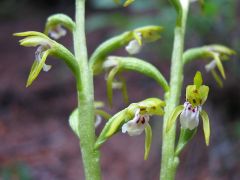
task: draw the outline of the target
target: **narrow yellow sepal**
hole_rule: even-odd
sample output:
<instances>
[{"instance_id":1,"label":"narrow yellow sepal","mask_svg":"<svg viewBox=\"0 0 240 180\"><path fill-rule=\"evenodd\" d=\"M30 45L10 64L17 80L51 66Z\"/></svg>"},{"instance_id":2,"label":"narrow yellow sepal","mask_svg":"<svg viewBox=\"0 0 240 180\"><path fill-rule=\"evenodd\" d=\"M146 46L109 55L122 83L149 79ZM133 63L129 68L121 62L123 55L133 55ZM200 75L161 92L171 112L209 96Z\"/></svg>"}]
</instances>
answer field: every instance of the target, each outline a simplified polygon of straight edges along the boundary
<instances>
[{"instance_id":1,"label":"narrow yellow sepal","mask_svg":"<svg viewBox=\"0 0 240 180\"><path fill-rule=\"evenodd\" d=\"M207 146L209 145L210 133L210 126L208 114L207 114L203 109L200 113L201 116L203 121L203 128L205 139L206 144Z\"/></svg>"},{"instance_id":2,"label":"narrow yellow sepal","mask_svg":"<svg viewBox=\"0 0 240 180\"><path fill-rule=\"evenodd\" d=\"M176 122L177 118L184 108L184 106L182 105L180 105L176 107L172 112L169 119L168 119L166 128L166 132L168 132L174 124Z\"/></svg>"},{"instance_id":3,"label":"narrow yellow sepal","mask_svg":"<svg viewBox=\"0 0 240 180\"><path fill-rule=\"evenodd\" d=\"M150 125L148 123L145 128L145 147L144 160L147 160L149 155L152 141L152 130Z\"/></svg>"},{"instance_id":4,"label":"narrow yellow sepal","mask_svg":"<svg viewBox=\"0 0 240 180\"><path fill-rule=\"evenodd\" d=\"M125 7L126 7L133 3L135 0L126 0L124 4L122 5Z\"/></svg>"},{"instance_id":5,"label":"narrow yellow sepal","mask_svg":"<svg viewBox=\"0 0 240 180\"><path fill-rule=\"evenodd\" d=\"M198 89L202 84L203 83L202 76L200 71L197 71L197 72L194 77L194 86L195 84Z\"/></svg>"},{"instance_id":6,"label":"narrow yellow sepal","mask_svg":"<svg viewBox=\"0 0 240 180\"><path fill-rule=\"evenodd\" d=\"M34 62L31 68L28 78L27 82L26 87L29 87L32 83L38 76L42 69L45 63L47 57L51 52L51 50L48 50L44 52L41 60L40 61L36 60Z\"/></svg>"}]
</instances>

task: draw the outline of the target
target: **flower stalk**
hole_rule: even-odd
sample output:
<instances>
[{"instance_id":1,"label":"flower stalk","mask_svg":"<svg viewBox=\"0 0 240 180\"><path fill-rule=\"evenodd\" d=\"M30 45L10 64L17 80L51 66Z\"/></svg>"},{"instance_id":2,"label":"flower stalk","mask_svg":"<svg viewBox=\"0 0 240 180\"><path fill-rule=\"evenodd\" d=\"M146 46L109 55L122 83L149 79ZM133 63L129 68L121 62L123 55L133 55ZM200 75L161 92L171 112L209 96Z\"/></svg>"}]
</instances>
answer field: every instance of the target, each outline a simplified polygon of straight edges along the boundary
<instances>
[{"instance_id":1,"label":"flower stalk","mask_svg":"<svg viewBox=\"0 0 240 180\"><path fill-rule=\"evenodd\" d=\"M99 160L99 151L96 149L94 149L95 139L96 139L95 134L95 127L94 104L93 83L93 79L91 75L90 71L88 67L86 42L85 35L85 0L76 0L76 26L73 35L75 56L80 70L79 74L79 78L77 78L78 103L78 127L82 157L85 175L86 180L97 180L101 179L100 167Z\"/></svg>"},{"instance_id":2,"label":"flower stalk","mask_svg":"<svg viewBox=\"0 0 240 180\"><path fill-rule=\"evenodd\" d=\"M175 177L177 166L178 168L179 160L175 155L175 146L176 128L176 124L166 133L167 122L174 108L178 105L180 97L182 85L183 77L183 52L184 46L185 28L186 24L189 5L190 1L188 0L180 0L181 6L182 6L181 23L177 23L174 32L174 44L173 48L171 64L170 85L170 89L169 94L166 94L166 105L164 119L163 127L162 148L162 157L160 175L160 180L173 180Z\"/></svg>"}]
</instances>

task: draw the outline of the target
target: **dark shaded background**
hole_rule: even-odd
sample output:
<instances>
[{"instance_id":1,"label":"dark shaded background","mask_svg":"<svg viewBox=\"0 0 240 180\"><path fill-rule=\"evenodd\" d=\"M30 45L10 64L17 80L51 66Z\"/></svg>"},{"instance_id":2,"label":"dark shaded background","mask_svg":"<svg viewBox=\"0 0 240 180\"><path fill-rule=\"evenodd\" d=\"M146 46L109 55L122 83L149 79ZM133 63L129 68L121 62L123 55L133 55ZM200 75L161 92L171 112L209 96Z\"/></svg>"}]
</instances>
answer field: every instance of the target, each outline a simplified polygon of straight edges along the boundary
<instances>
[{"instance_id":1,"label":"dark shaded background","mask_svg":"<svg viewBox=\"0 0 240 180\"><path fill-rule=\"evenodd\" d=\"M29 88L25 88L26 80L33 60L35 48L22 48L17 44L18 38L13 37L11 33L29 30L42 31L47 17L52 14L62 12L74 17L74 1L54 0L35 1L31 0L0 0L0 55L1 59L0 76L0 179L43 180L71 180L84 179L80 157L78 141L70 129L68 123L68 116L77 104L74 80L70 73L61 61L48 57L48 63L54 66L49 73L42 72L36 82ZM240 140L240 118L239 114L240 96L240 66L237 55L230 61L225 63L227 78L222 89L217 86L211 75L206 73L204 69L204 61L197 61L185 67L185 85L191 82L196 70L201 70L206 84L211 88L208 102L203 106L210 116L212 131L210 146L205 147L201 125L196 136L183 152L181 156L181 164L178 170L177 179L192 180L240 180ZM114 35L133 28L151 24L165 26L161 41L146 46L138 56L151 62L158 67L168 79L169 71L175 14L168 1L153 0L149 1L139 0L127 9L116 7L111 0L87 0L87 39L89 54L104 40ZM101 161L104 180L158 180L160 165L161 129L162 121L156 119L151 121L154 137L150 156L148 161L143 161L144 141L144 135L137 137L131 137L121 134L116 135L102 147L102 156ZM236 0L206 0L206 6L202 12L197 3L192 4L190 11L186 37L186 48L214 43L219 43L227 45L238 51L240 47L240 10L240 2ZM154 81L138 74L129 72L125 73L131 102L138 101L151 96L161 96L162 92ZM96 100L106 101L106 89L103 75L95 79L95 92ZM114 95L114 109L106 109L113 114L125 106L122 100L121 93L116 91ZM72 38L70 34L59 41L72 50ZM118 54L126 55L123 49ZM183 90L182 102L184 102L184 88Z\"/></svg>"}]
</instances>

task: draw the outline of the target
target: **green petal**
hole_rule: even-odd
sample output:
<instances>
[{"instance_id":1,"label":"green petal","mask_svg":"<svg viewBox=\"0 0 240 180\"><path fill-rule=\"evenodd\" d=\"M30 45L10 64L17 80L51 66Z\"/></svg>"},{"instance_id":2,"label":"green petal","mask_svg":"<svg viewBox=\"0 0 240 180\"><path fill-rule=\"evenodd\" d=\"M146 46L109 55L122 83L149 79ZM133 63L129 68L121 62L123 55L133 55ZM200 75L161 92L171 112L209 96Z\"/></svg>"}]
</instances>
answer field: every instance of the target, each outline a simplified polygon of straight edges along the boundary
<instances>
[{"instance_id":1,"label":"green petal","mask_svg":"<svg viewBox=\"0 0 240 180\"><path fill-rule=\"evenodd\" d=\"M112 97L113 95L112 86L114 78L118 72L119 71L119 67L116 67L112 69L108 75L107 80L107 93L108 101L111 108L112 105Z\"/></svg>"},{"instance_id":2,"label":"green petal","mask_svg":"<svg viewBox=\"0 0 240 180\"><path fill-rule=\"evenodd\" d=\"M135 0L126 0L123 6L126 7L133 3Z\"/></svg>"},{"instance_id":3,"label":"green petal","mask_svg":"<svg viewBox=\"0 0 240 180\"><path fill-rule=\"evenodd\" d=\"M141 47L142 43L141 36L140 36L135 32L133 32L133 35L136 40Z\"/></svg>"},{"instance_id":4,"label":"green petal","mask_svg":"<svg viewBox=\"0 0 240 180\"><path fill-rule=\"evenodd\" d=\"M215 52L220 53L222 56L222 54L229 55L233 55L237 53L234 51L234 50L222 45L218 44L213 44L211 45L210 45L204 47L209 47L209 49L214 51Z\"/></svg>"},{"instance_id":5,"label":"green petal","mask_svg":"<svg viewBox=\"0 0 240 180\"><path fill-rule=\"evenodd\" d=\"M118 77L120 78L120 81L122 85L121 88L122 93L125 104L128 104L129 100L127 89L126 81L122 76Z\"/></svg>"},{"instance_id":6,"label":"green petal","mask_svg":"<svg viewBox=\"0 0 240 180\"><path fill-rule=\"evenodd\" d=\"M220 77L214 69L210 71L212 72L211 73L213 76L218 85L222 88L223 87L223 83Z\"/></svg>"},{"instance_id":7,"label":"green petal","mask_svg":"<svg viewBox=\"0 0 240 180\"><path fill-rule=\"evenodd\" d=\"M113 0L116 4L120 4L120 0Z\"/></svg>"},{"instance_id":8,"label":"green petal","mask_svg":"<svg viewBox=\"0 0 240 180\"><path fill-rule=\"evenodd\" d=\"M202 76L200 71L197 71L194 78L194 86L195 84L198 89L202 84L203 83Z\"/></svg>"},{"instance_id":9,"label":"green petal","mask_svg":"<svg viewBox=\"0 0 240 180\"><path fill-rule=\"evenodd\" d=\"M145 128L145 147L144 160L147 160L149 155L150 150L152 141L152 130L150 125L148 123Z\"/></svg>"},{"instance_id":10,"label":"green petal","mask_svg":"<svg viewBox=\"0 0 240 180\"><path fill-rule=\"evenodd\" d=\"M52 42L47 39L42 37L36 36L30 36L28 37L27 37L19 41L20 43L20 45L27 47L34 47L40 45L50 44Z\"/></svg>"},{"instance_id":11,"label":"green petal","mask_svg":"<svg viewBox=\"0 0 240 180\"><path fill-rule=\"evenodd\" d=\"M184 106L182 105L180 105L176 107L173 111L170 117L167 122L166 131L167 133L169 131L174 124L177 119L177 118L184 108Z\"/></svg>"},{"instance_id":12,"label":"green petal","mask_svg":"<svg viewBox=\"0 0 240 180\"><path fill-rule=\"evenodd\" d=\"M95 109L95 114L98 115L102 116L103 118L107 120L111 118L111 115L104 111L103 110Z\"/></svg>"},{"instance_id":13,"label":"green petal","mask_svg":"<svg viewBox=\"0 0 240 180\"><path fill-rule=\"evenodd\" d=\"M40 32L34 31L27 31L25 32L15 33L12 35L21 37L24 36L37 36L49 39L48 36L47 36L44 34Z\"/></svg>"},{"instance_id":14,"label":"green petal","mask_svg":"<svg viewBox=\"0 0 240 180\"><path fill-rule=\"evenodd\" d=\"M153 42L161 38L160 33L163 31L163 27L159 26L147 26L139 28L138 28L133 31L136 32L141 33L141 36L145 43L146 42Z\"/></svg>"},{"instance_id":15,"label":"green petal","mask_svg":"<svg viewBox=\"0 0 240 180\"><path fill-rule=\"evenodd\" d=\"M214 56L214 61L215 59L218 68L221 74L224 79L226 78L224 69L221 61L218 55L216 54L212 55Z\"/></svg>"},{"instance_id":16,"label":"green petal","mask_svg":"<svg viewBox=\"0 0 240 180\"><path fill-rule=\"evenodd\" d=\"M51 52L51 50L46 50L43 54L42 58L40 62L38 60L34 60L34 62L31 68L29 76L27 82L26 87L30 86L35 79L37 78L43 67L45 63L47 57Z\"/></svg>"},{"instance_id":17,"label":"green petal","mask_svg":"<svg viewBox=\"0 0 240 180\"><path fill-rule=\"evenodd\" d=\"M99 101L94 101L94 106L97 110L97 108L101 108L105 106L104 103L105 102Z\"/></svg>"},{"instance_id":18,"label":"green petal","mask_svg":"<svg viewBox=\"0 0 240 180\"><path fill-rule=\"evenodd\" d=\"M207 114L203 109L200 113L201 116L203 121L203 128L204 132L205 140L207 146L209 145L210 131L210 126L208 114Z\"/></svg>"}]
</instances>

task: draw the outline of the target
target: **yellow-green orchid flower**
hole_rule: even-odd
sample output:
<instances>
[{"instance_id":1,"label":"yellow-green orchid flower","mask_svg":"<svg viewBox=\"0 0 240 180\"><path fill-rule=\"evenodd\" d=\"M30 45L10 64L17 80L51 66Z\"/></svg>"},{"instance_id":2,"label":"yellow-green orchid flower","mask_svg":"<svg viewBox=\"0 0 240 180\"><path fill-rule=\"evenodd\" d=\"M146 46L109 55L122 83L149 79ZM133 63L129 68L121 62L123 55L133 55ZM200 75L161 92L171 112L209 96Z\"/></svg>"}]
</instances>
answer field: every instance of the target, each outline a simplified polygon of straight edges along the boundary
<instances>
[{"instance_id":1,"label":"yellow-green orchid flower","mask_svg":"<svg viewBox=\"0 0 240 180\"><path fill-rule=\"evenodd\" d=\"M203 127L205 138L206 145L209 145L210 129L209 119L207 114L203 109L202 111L202 106L205 102L208 96L209 88L208 86L204 85L202 85L202 77L200 72L197 72L194 78L194 84L192 85L188 85L186 91L186 102L182 105L176 107L172 113L169 120L168 119L167 127L166 131L169 132L168 131L176 121L178 116L180 115L180 120L181 128L184 129L194 130L198 126L199 122L199 115L200 115L203 121Z\"/></svg>"}]
</instances>

